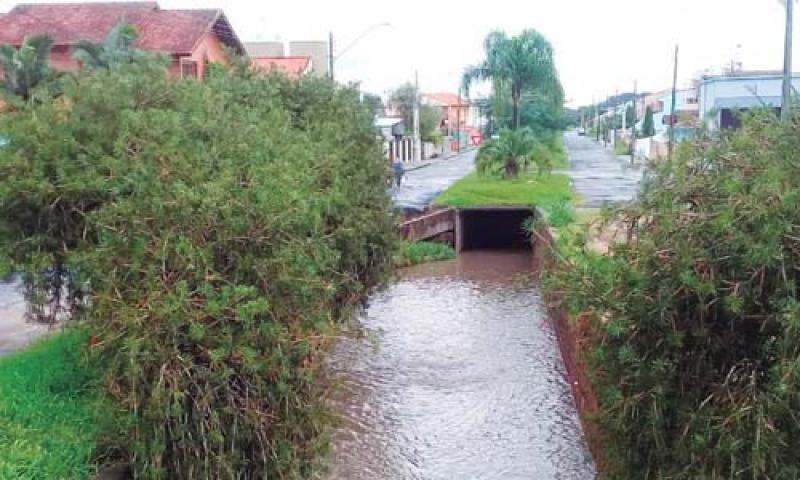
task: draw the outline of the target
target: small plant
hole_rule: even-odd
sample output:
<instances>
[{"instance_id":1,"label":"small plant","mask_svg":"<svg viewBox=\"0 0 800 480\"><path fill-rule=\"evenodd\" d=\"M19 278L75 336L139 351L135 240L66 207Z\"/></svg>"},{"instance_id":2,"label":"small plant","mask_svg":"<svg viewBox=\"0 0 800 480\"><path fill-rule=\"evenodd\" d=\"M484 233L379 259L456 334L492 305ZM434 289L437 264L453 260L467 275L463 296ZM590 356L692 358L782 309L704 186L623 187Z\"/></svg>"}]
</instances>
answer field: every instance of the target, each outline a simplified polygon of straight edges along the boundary
<instances>
[{"instance_id":1,"label":"small plant","mask_svg":"<svg viewBox=\"0 0 800 480\"><path fill-rule=\"evenodd\" d=\"M558 202L543 206L539 209L543 212L546 221L548 225L557 228L561 228L573 224L576 220L575 211L570 201L564 200Z\"/></svg>"},{"instance_id":2,"label":"small plant","mask_svg":"<svg viewBox=\"0 0 800 480\"><path fill-rule=\"evenodd\" d=\"M406 267L424 263L446 260L452 259L456 257L456 252L451 246L442 243L428 242L401 242L400 248L397 256L395 262L398 267Z\"/></svg>"},{"instance_id":3,"label":"small plant","mask_svg":"<svg viewBox=\"0 0 800 480\"><path fill-rule=\"evenodd\" d=\"M524 128L516 130L506 129L501 130L498 138L487 141L481 147L477 156L477 167L480 174L488 176L499 176L506 179L512 179L518 177L521 171L527 170L530 165L534 163L534 152L539 145L530 129Z\"/></svg>"}]
</instances>

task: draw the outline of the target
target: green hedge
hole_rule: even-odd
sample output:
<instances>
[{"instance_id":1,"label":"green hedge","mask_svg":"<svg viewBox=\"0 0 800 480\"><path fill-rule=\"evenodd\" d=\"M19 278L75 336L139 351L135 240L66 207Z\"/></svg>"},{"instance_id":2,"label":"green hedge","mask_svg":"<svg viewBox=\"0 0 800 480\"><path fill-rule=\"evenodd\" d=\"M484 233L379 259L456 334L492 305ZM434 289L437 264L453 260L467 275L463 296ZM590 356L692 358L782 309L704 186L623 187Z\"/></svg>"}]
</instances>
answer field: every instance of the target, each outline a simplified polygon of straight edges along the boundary
<instances>
[{"instance_id":1,"label":"green hedge","mask_svg":"<svg viewBox=\"0 0 800 480\"><path fill-rule=\"evenodd\" d=\"M564 250L569 255L566 267L549 280L550 287L562 290L575 314L586 312L593 318L589 363L602 408L598 422L604 434L602 444L608 463L604 477L656 479L800 478L800 421L800 294L800 130L797 123L782 126L771 112L750 117L742 130L682 145L674 162L655 165L637 202L621 214L632 229L632 242L614 247L610 256L600 256L572 246Z\"/></svg>"},{"instance_id":2,"label":"green hedge","mask_svg":"<svg viewBox=\"0 0 800 480\"><path fill-rule=\"evenodd\" d=\"M41 276L60 263L89 296L88 309L80 319L100 341L94 358L104 369L107 392L135 416L135 427L122 432L122 444L134 462L138 478L289 478L310 476L323 445L326 420L319 375L326 342L336 323L390 270L394 252L394 222L385 188L388 173L367 110L359 103L357 91L310 78L294 83L278 76L256 77L249 72L214 70L204 83L169 79L160 65L126 66L65 78L60 99L45 99L0 120L0 129L10 138L10 146L0 151L0 255L10 267Z\"/></svg>"}]
</instances>

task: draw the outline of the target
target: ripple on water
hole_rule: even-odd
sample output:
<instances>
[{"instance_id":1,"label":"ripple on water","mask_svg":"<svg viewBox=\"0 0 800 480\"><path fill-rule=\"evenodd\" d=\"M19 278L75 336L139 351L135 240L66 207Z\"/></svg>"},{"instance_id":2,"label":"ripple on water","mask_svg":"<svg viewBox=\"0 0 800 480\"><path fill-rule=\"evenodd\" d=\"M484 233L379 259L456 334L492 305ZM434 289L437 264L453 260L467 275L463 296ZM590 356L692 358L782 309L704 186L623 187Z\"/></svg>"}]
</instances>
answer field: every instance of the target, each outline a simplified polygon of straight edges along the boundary
<instances>
[{"instance_id":1,"label":"ripple on water","mask_svg":"<svg viewBox=\"0 0 800 480\"><path fill-rule=\"evenodd\" d=\"M408 270L393 286L374 296L360 322L366 338L342 340L332 355L331 371L344 387L336 403L343 417L343 426L334 434L332 479L377 479L593 479L594 470L571 397L554 334L543 307L541 297L529 275L531 262L529 254L480 252L461 256L458 260Z\"/></svg>"}]
</instances>

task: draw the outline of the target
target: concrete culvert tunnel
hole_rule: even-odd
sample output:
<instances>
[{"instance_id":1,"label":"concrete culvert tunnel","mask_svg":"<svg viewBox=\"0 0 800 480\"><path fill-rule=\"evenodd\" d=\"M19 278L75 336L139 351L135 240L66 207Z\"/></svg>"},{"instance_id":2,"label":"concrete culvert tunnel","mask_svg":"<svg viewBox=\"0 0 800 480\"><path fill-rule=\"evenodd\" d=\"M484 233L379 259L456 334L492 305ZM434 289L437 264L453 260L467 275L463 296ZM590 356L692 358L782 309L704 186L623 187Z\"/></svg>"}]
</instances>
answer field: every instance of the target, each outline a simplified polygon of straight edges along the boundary
<instances>
[{"instance_id":1,"label":"concrete culvert tunnel","mask_svg":"<svg viewBox=\"0 0 800 480\"><path fill-rule=\"evenodd\" d=\"M519 250L532 248L530 234L525 228L527 221L536 214L533 208L505 207L482 207L461 209L456 212L456 247L457 251L472 250Z\"/></svg>"}]
</instances>

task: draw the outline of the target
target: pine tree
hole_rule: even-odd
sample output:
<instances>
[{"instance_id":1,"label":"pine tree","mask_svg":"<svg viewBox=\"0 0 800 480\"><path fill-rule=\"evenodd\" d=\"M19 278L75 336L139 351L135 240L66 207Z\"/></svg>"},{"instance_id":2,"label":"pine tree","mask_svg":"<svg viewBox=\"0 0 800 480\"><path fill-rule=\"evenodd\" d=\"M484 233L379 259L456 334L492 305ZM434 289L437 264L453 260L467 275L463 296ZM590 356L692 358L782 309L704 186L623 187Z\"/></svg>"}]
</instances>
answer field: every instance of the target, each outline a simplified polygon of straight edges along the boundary
<instances>
[{"instance_id":1,"label":"pine tree","mask_svg":"<svg viewBox=\"0 0 800 480\"><path fill-rule=\"evenodd\" d=\"M643 121L642 130L642 137L646 138L651 137L655 135L655 130L654 126L653 113L652 108L648 106L646 109L645 116Z\"/></svg>"}]
</instances>

